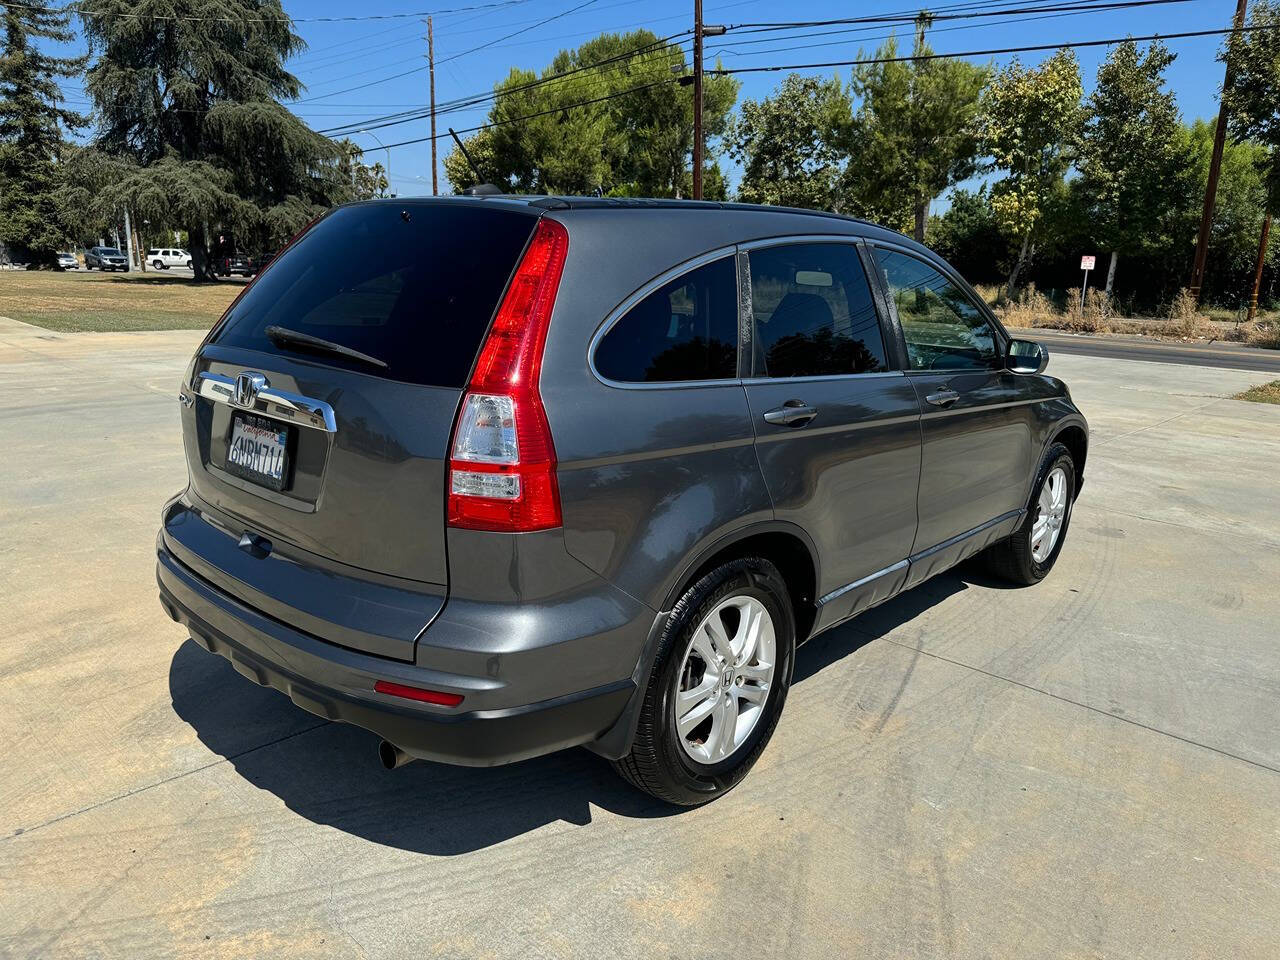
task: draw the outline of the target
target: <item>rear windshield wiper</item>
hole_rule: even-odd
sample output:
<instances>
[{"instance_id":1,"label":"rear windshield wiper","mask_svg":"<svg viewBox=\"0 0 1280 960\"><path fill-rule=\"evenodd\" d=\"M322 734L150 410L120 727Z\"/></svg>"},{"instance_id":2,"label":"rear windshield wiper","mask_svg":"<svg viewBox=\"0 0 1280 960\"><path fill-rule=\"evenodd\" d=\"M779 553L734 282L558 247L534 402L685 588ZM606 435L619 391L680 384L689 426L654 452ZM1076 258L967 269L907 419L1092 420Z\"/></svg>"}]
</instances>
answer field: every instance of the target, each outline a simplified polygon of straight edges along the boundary
<instances>
[{"instance_id":1,"label":"rear windshield wiper","mask_svg":"<svg viewBox=\"0 0 1280 960\"><path fill-rule=\"evenodd\" d=\"M276 344L305 347L353 359L382 368L387 368L387 363L370 355L346 346L305 333L274 325L265 327L264 334Z\"/></svg>"}]
</instances>

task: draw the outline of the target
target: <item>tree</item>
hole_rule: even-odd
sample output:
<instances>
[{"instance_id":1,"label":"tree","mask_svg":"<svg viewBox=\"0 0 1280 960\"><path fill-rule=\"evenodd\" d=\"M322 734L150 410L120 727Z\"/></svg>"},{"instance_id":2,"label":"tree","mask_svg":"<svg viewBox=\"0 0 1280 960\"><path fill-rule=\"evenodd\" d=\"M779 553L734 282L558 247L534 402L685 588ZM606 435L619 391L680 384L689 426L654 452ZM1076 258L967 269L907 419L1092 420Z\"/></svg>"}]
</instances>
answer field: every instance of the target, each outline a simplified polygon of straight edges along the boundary
<instances>
[{"instance_id":1,"label":"tree","mask_svg":"<svg viewBox=\"0 0 1280 960\"><path fill-rule=\"evenodd\" d=\"M78 8L94 61L86 75L86 88L97 109L97 149L115 159L117 178L97 184L97 208L125 208L148 220L178 225L188 233L197 277L212 278L207 249L209 228L218 227L272 250L334 203L351 197L350 180L342 177L342 155L336 143L312 131L278 100L299 96L301 83L283 67L285 61L304 46L278 0L206 0L198 6L199 18L175 20L172 0L87 0Z\"/></svg>"},{"instance_id":2,"label":"tree","mask_svg":"<svg viewBox=\"0 0 1280 960\"><path fill-rule=\"evenodd\" d=\"M4 32L0 55L0 243L26 249L37 262L51 262L54 253L70 235L56 202L64 149L63 128L72 129L85 124L85 118L58 105L61 97L57 79L74 75L83 68L83 59L50 56L39 49L40 41L65 42L72 39L68 14L44 2L0 6Z\"/></svg>"},{"instance_id":3,"label":"tree","mask_svg":"<svg viewBox=\"0 0 1280 960\"><path fill-rule=\"evenodd\" d=\"M1229 38L1222 56L1227 62L1232 82L1222 91L1229 118L1229 129L1236 142L1253 141L1259 143L1265 152L1258 160L1264 178L1266 197L1263 224L1252 287L1254 302L1249 309L1252 317L1267 255L1266 240L1272 216L1280 211L1280 0L1254 0L1250 13L1249 24L1254 30L1233 35Z\"/></svg>"},{"instance_id":4,"label":"tree","mask_svg":"<svg viewBox=\"0 0 1280 960\"><path fill-rule=\"evenodd\" d=\"M1077 164L1081 179L1075 185L1092 224L1094 236L1111 255L1106 282L1106 296L1112 296L1118 256L1134 256L1174 248L1182 238L1176 232L1185 195L1189 158L1179 141L1181 122L1174 95L1164 89L1164 72L1176 57L1156 40L1142 52L1132 40L1118 44L1099 68L1096 87L1087 102L1088 117L1084 125Z\"/></svg>"},{"instance_id":5,"label":"tree","mask_svg":"<svg viewBox=\"0 0 1280 960\"><path fill-rule=\"evenodd\" d=\"M486 180L516 193L558 193L675 196L688 195L690 175L688 168L692 147L692 88L674 83L673 72L685 69L683 49L663 42L647 30L621 34L603 34L573 51L561 51L541 74L515 68L495 89L495 100L488 116L489 126L466 140L466 146ZM736 79L709 75L704 86L704 125L710 138L724 135L738 88ZM466 161L455 149L445 160L446 174L456 191L480 182ZM708 198L723 196L724 180L713 163L703 189Z\"/></svg>"},{"instance_id":6,"label":"tree","mask_svg":"<svg viewBox=\"0 0 1280 960\"><path fill-rule=\"evenodd\" d=\"M793 73L785 78L775 94L760 101L746 100L741 107L740 115L732 125L727 140L729 155L743 166L743 174L737 195L742 201L828 210L839 209L837 189L842 169L843 154L834 141L833 133L850 114L851 107L848 94L838 78L803 77Z\"/></svg>"},{"instance_id":7,"label":"tree","mask_svg":"<svg viewBox=\"0 0 1280 960\"><path fill-rule=\"evenodd\" d=\"M1009 250L1009 239L1000 228L990 203L988 188L984 183L976 192L958 188L951 193L949 207L943 215L930 217L929 246L952 264L961 274L974 283L993 282L998 276L1007 276L1014 251Z\"/></svg>"},{"instance_id":8,"label":"tree","mask_svg":"<svg viewBox=\"0 0 1280 960\"><path fill-rule=\"evenodd\" d=\"M1072 163L1082 121L1081 97L1082 91L1078 63L1073 53L1063 48L1036 68L1024 68L1016 58L997 73L981 100L983 142L995 168L1006 175L992 186L991 204L1002 229L1019 244L1019 252L1008 279L1008 292L1011 297L1021 272L1034 254L1036 230L1054 193L1062 191L1063 179Z\"/></svg>"},{"instance_id":9,"label":"tree","mask_svg":"<svg viewBox=\"0 0 1280 960\"><path fill-rule=\"evenodd\" d=\"M350 185L353 200L362 200L386 196L390 183L385 171L380 163L376 162L370 167L363 163L363 150L351 140L345 138L337 142L341 157L337 173L343 182Z\"/></svg>"},{"instance_id":10,"label":"tree","mask_svg":"<svg viewBox=\"0 0 1280 960\"><path fill-rule=\"evenodd\" d=\"M850 86L860 105L847 129L848 166L844 177L851 209L891 223L913 220L915 240L924 242L930 204L947 189L974 174L979 154L977 114L981 93L990 78L990 69L951 58L935 58L924 36L930 21L925 14L918 20L911 56L923 59L897 60L897 41L892 37L875 54L881 62L855 67Z\"/></svg>"}]
</instances>

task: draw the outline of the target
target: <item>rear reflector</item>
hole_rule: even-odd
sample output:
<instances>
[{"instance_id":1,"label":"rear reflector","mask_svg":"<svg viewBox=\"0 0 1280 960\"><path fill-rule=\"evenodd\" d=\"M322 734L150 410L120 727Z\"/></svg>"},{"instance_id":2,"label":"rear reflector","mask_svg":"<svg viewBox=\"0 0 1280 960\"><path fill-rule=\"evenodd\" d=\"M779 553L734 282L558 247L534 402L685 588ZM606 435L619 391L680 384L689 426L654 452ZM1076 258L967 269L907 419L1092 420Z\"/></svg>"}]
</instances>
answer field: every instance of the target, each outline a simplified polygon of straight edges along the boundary
<instances>
[{"instance_id":1,"label":"rear reflector","mask_svg":"<svg viewBox=\"0 0 1280 960\"><path fill-rule=\"evenodd\" d=\"M459 411L451 447L448 522L453 527L503 532L528 532L562 525L554 449L549 426L538 389L543 350L568 247L568 233L559 222L541 219L502 301L476 363L476 368Z\"/></svg>"},{"instance_id":2,"label":"rear reflector","mask_svg":"<svg viewBox=\"0 0 1280 960\"><path fill-rule=\"evenodd\" d=\"M414 687L380 680L375 683L374 688L376 692L427 703L449 707L460 705L464 699L462 695Z\"/></svg>"}]
</instances>

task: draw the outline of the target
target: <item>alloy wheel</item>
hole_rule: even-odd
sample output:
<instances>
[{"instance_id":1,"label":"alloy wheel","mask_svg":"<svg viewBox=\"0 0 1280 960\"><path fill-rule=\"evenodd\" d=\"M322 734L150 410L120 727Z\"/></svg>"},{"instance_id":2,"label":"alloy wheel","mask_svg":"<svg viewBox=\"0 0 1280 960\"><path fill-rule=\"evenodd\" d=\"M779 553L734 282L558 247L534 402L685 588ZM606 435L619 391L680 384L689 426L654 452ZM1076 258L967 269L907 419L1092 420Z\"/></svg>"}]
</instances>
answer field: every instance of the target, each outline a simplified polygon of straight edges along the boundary
<instances>
[{"instance_id":1,"label":"alloy wheel","mask_svg":"<svg viewBox=\"0 0 1280 960\"><path fill-rule=\"evenodd\" d=\"M1065 470L1060 466L1054 468L1045 479L1037 504L1037 515L1030 534L1032 556L1036 563L1044 563L1052 553L1058 541L1068 508L1068 482Z\"/></svg>"},{"instance_id":2,"label":"alloy wheel","mask_svg":"<svg viewBox=\"0 0 1280 960\"><path fill-rule=\"evenodd\" d=\"M696 627L684 655L674 702L675 725L682 749L689 758L701 764L714 764L729 758L747 739L762 717L774 680L777 644L774 622L764 603L754 597L739 595L722 600Z\"/></svg>"}]
</instances>

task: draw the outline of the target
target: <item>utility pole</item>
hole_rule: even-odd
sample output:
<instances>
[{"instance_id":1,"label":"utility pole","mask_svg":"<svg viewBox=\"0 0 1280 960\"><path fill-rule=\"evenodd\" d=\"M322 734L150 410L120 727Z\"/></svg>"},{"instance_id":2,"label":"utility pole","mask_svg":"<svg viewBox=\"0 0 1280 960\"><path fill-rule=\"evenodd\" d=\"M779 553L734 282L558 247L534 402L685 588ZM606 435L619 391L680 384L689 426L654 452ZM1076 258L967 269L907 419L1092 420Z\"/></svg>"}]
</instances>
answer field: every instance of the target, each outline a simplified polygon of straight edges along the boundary
<instances>
[{"instance_id":1,"label":"utility pole","mask_svg":"<svg viewBox=\"0 0 1280 960\"><path fill-rule=\"evenodd\" d=\"M1267 250L1272 214L1268 211L1265 215L1262 227L1255 270L1255 274L1247 313L1246 322L1252 322L1255 318L1258 306L1261 282Z\"/></svg>"},{"instance_id":2,"label":"utility pole","mask_svg":"<svg viewBox=\"0 0 1280 960\"><path fill-rule=\"evenodd\" d=\"M427 20L428 35L429 82L430 94L430 123L432 174L432 189L433 195L438 195L436 124L436 111L434 71L434 57L433 26L432 17L428 15Z\"/></svg>"},{"instance_id":3,"label":"utility pole","mask_svg":"<svg viewBox=\"0 0 1280 960\"><path fill-rule=\"evenodd\" d=\"M1204 277L1208 246L1213 218L1227 126L1227 112L1225 96L1232 84L1232 73L1229 62L1225 74L1207 185L1189 289L1189 293L1194 302L1198 304ZM1234 30L1239 30L1244 24L1247 0L1237 0L1237 7L1233 24Z\"/></svg>"},{"instance_id":4,"label":"utility pole","mask_svg":"<svg viewBox=\"0 0 1280 960\"><path fill-rule=\"evenodd\" d=\"M694 0L693 95L693 109L694 135L693 152L692 195L694 200L701 200L703 196L703 155L705 147L703 125L703 36L721 36L727 31L724 26L705 26L702 17L702 0Z\"/></svg>"}]
</instances>

